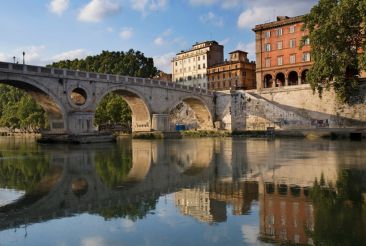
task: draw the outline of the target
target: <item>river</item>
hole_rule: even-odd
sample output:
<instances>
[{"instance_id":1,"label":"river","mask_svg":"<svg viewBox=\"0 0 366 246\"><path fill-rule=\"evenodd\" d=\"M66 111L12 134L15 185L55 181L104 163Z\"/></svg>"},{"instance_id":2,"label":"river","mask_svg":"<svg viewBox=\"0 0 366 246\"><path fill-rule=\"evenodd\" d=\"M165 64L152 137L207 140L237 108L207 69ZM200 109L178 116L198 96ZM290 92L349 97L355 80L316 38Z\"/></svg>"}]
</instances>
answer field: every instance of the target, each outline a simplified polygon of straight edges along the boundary
<instances>
[{"instance_id":1,"label":"river","mask_svg":"<svg viewBox=\"0 0 366 246\"><path fill-rule=\"evenodd\" d=\"M115 144L81 145L50 145L38 144L31 138L1 137L0 142L0 245L142 245L263 245L286 244L319 245L366 245L366 142L319 140L210 138L174 140L133 140L123 137Z\"/></svg>"}]
</instances>

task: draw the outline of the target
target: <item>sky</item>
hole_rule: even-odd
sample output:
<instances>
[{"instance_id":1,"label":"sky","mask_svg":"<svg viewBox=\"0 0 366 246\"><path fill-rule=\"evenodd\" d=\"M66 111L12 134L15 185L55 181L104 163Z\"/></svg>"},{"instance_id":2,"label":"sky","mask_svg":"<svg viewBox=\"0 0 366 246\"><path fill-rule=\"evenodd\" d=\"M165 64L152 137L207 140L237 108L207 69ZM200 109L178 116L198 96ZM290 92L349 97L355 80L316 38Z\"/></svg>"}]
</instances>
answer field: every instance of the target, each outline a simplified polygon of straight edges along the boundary
<instances>
[{"instance_id":1,"label":"sky","mask_svg":"<svg viewBox=\"0 0 366 246\"><path fill-rule=\"evenodd\" d=\"M17 61L22 62L22 52L25 51L25 64L44 65L60 60L67 59L84 58L89 55L95 55L104 50L115 51L139 50L149 57L153 57L157 68L166 72L171 72L171 60L179 51L189 49L194 43L209 40L216 40L225 47L224 52L226 57L229 52L238 49L247 51L251 60L255 60L255 37L252 28L257 24L273 21L280 15L294 16L306 13L316 4L318 0L31 0L3 0L0 9L0 61L13 61L14 55Z\"/></svg>"}]
</instances>

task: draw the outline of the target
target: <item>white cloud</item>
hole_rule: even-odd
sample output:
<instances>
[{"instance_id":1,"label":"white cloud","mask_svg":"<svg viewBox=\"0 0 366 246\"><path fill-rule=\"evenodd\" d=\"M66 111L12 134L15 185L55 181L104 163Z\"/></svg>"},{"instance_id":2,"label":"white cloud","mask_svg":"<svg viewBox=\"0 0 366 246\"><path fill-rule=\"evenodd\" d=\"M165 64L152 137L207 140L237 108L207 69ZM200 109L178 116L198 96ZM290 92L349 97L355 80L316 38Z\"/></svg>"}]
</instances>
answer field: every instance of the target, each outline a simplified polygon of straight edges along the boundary
<instances>
[{"instance_id":1,"label":"white cloud","mask_svg":"<svg viewBox=\"0 0 366 246\"><path fill-rule=\"evenodd\" d=\"M99 22L107 16L118 13L119 12L121 8L119 3L114 0L91 0L87 5L82 8L79 14L78 18L80 21L89 22Z\"/></svg>"},{"instance_id":2,"label":"white cloud","mask_svg":"<svg viewBox=\"0 0 366 246\"><path fill-rule=\"evenodd\" d=\"M175 58L175 53L171 52L159 56L155 56L153 57L154 61L154 64L158 69L167 73L172 73L171 62L173 58L174 56Z\"/></svg>"},{"instance_id":3,"label":"white cloud","mask_svg":"<svg viewBox=\"0 0 366 246\"><path fill-rule=\"evenodd\" d=\"M224 24L224 22L222 18L218 16L217 16L212 12L211 11L206 14L200 17L200 21L203 23L207 23L211 24L215 26L222 27Z\"/></svg>"},{"instance_id":4,"label":"white cloud","mask_svg":"<svg viewBox=\"0 0 366 246\"><path fill-rule=\"evenodd\" d=\"M318 0L298 0L295 2L292 0L277 0L274 6L273 1L269 0L256 0L248 4L245 9L240 15L238 19L237 24L239 28L254 28L256 24L269 22L274 21L277 15L295 16L307 13L311 8Z\"/></svg>"},{"instance_id":5,"label":"white cloud","mask_svg":"<svg viewBox=\"0 0 366 246\"><path fill-rule=\"evenodd\" d=\"M131 6L131 8L142 13L144 15L145 15L149 12L147 11L159 11L165 9L168 4L168 0L130 0Z\"/></svg>"},{"instance_id":6,"label":"white cloud","mask_svg":"<svg viewBox=\"0 0 366 246\"><path fill-rule=\"evenodd\" d=\"M121 34L119 34L121 38L125 39L129 39L133 36L134 32L134 29L131 27L124 27L120 33Z\"/></svg>"},{"instance_id":7,"label":"white cloud","mask_svg":"<svg viewBox=\"0 0 366 246\"><path fill-rule=\"evenodd\" d=\"M49 5L48 7L50 12L51 12L60 16L62 15L64 11L68 9L69 5L69 0L52 0Z\"/></svg>"},{"instance_id":8,"label":"white cloud","mask_svg":"<svg viewBox=\"0 0 366 246\"><path fill-rule=\"evenodd\" d=\"M89 55L89 53L83 49L74 49L76 50L72 50L64 52L61 53L53 56L52 58L54 61L67 60L82 59Z\"/></svg>"},{"instance_id":9,"label":"white cloud","mask_svg":"<svg viewBox=\"0 0 366 246\"><path fill-rule=\"evenodd\" d=\"M241 228L242 233L245 245L246 244L254 244L258 243L257 237L259 236L259 230L258 226L250 225L243 225Z\"/></svg>"},{"instance_id":10,"label":"white cloud","mask_svg":"<svg viewBox=\"0 0 366 246\"><path fill-rule=\"evenodd\" d=\"M107 27L106 31L112 33L114 32L114 28L112 27Z\"/></svg>"},{"instance_id":11,"label":"white cloud","mask_svg":"<svg viewBox=\"0 0 366 246\"><path fill-rule=\"evenodd\" d=\"M173 30L169 28L170 29L165 30L162 34L154 39L154 43L156 46L160 46L170 43L174 43L174 42L170 40L170 41L166 39L173 33Z\"/></svg>"},{"instance_id":12,"label":"white cloud","mask_svg":"<svg viewBox=\"0 0 366 246\"><path fill-rule=\"evenodd\" d=\"M83 238L81 241L81 246L101 246L106 245L106 244L105 240L101 237L89 237L87 238Z\"/></svg>"},{"instance_id":13,"label":"white cloud","mask_svg":"<svg viewBox=\"0 0 366 246\"><path fill-rule=\"evenodd\" d=\"M157 37L154 41L154 44L158 46L161 46L165 44L165 40L161 37Z\"/></svg>"},{"instance_id":14,"label":"white cloud","mask_svg":"<svg viewBox=\"0 0 366 246\"><path fill-rule=\"evenodd\" d=\"M135 223L132 221L128 219L124 219L123 221L122 219L122 227L124 228L125 232L131 232L135 230L136 228Z\"/></svg>"},{"instance_id":15,"label":"white cloud","mask_svg":"<svg viewBox=\"0 0 366 246\"><path fill-rule=\"evenodd\" d=\"M219 41L219 44L224 45L226 45L229 41L230 43L230 38L226 38L223 40Z\"/></svg>"},{"instance_id":16,"label":"white cloud","mask_svg":"<svg viewBox=\"0 0 366 246\"><path fill-rule=\"evenodd\" d=\"M195 5L210 5L214 4L218 2L218 0L189 0L190 4Z\"/></svg>"},{"instance_id":17,"label":"white cloud","mask_svg":"<svg viewBox=\"0 0 366 246\"><path fill-rule=\"evenodd\" d=\"M239 42L236 47L237 50L242 50L248 52L248 59L254 61L255 61L255 42L247 43Z\"/></svg>"}]
</instances>

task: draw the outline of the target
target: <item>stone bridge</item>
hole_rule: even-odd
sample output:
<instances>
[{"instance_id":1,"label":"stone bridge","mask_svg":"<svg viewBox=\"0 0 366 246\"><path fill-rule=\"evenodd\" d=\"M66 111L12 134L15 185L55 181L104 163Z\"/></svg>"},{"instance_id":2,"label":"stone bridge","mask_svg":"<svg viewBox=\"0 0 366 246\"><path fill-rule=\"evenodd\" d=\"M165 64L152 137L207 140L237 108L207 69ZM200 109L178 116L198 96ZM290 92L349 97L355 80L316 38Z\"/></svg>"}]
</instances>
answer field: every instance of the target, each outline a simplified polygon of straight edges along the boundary
<instances>
[{"instance_id":1,"label":"stone bridge","mask_svg":"<svg viewBox=\"0 0 366 246\"><path fill-rule=\"evenodd\" d=\"M51 133L74 134L90 133L95 131L94 122L96 107L107 94L114 92L122 96L131 108L132 114L132 132L160 131L167 132L172 129L169 117L170 113L179 103L184 102L190 106L195 113L200 129L212 129L213 125L215 110L213 93L204 89L185 86L172 83L142 78L70 70L0 62L0 83L7 84L25 90L41 105L48 114Z\"/></svg>"}]
</instances>

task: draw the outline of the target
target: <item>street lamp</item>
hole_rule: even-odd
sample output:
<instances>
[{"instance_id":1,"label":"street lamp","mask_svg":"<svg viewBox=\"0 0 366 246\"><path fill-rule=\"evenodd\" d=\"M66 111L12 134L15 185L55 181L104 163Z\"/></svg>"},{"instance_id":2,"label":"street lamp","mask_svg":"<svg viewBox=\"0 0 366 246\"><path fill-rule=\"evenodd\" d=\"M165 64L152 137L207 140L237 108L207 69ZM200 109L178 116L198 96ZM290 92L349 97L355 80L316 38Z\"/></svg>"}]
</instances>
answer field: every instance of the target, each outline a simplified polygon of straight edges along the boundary
<instances>
[{"instance_id":1,"label":"street lamp","mask_svg":"<svg viewBox=\"0 0 366 246\"><path fill-rule=\"evenodd\" d=\"M13 60L14 65L16 62L16 57L14 55Z\"/></svg>"},{"instance_id":2,"label":"street lamp","mask_svg":"<svg viewBox=\"0 0 366 246\"><path fill-rule=\"evenodd\" d=\"M23 56L23 65L25 65L25 54L24 50L22 54Z\"/></svg>"}]
</instances>

